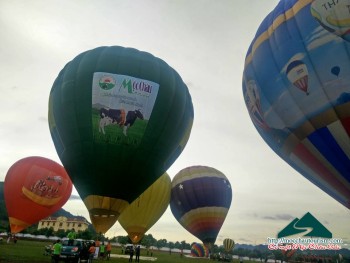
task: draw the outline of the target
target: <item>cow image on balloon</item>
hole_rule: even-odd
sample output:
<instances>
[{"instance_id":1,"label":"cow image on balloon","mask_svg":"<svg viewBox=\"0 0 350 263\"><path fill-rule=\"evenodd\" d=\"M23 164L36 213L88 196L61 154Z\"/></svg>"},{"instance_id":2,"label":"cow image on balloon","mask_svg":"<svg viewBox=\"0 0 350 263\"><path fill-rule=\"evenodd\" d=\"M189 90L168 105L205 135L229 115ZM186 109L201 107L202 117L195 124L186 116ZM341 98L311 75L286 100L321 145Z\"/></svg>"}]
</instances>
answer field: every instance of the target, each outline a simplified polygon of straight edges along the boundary
<instances>
[{"instance_id":1,"label":"cow image on balloon","mask_svg":"<svg viewBox=\"0 0 350 263\"><path fill-rule=\"evenodd\" d=\"M125 115L125 110L123 109L112 109L102 108L100 109L100 113L99 132L105 134L105 130L104 127L114 124L118 125L123 128L123 133L126 137L127 135L127 131L135 122L137 118L138 118L142 120L144 119L143 115L140 109L129 111Z\"/></svg>"}]
</instances>

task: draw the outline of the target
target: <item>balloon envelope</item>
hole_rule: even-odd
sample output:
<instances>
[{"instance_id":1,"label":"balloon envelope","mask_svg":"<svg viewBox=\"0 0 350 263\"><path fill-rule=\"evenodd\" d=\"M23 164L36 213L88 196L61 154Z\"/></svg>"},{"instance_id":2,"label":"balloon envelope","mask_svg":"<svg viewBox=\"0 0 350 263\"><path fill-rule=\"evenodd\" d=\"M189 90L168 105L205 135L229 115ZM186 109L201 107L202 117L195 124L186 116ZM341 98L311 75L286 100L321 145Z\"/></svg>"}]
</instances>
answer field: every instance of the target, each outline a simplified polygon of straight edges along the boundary
<instances>
[{"instance_id":1,"label":"balloon envelope","mask_svg":"<svg viewBox=\"0 0 350 263\"><path fill-rule=\"evenodd\" d=\"M4 183L4 196L12 233L17 233L46 217L51 215L62 207L70 197L72 190L72 183L64 168L59 164L47 158L33 156L22 159L13 164L7 172Z\"/></svg>"},{"instance_id":2,"label":"balloon envelope","mask_svg":"<svg viewBox=\"0 0 350 263\"><path fill-rule=\"evenodd\" d=\"M61 70L52 87L49 102L49 125L52 138L59 156L89 212L91 220L97 232L104 232L114 224L121 212L167 170L183 150L190 135L193 119L193 108L191 98L187 87L177 72L162 60L146 52L139 51L135 49L114 46L110 47L100 47L84 52L72 60Z\"/></svg>"},{"instance_id":3,"label":"balloon envelope","mask_svg":"<svg viewBox=\"0 0 350 263\"><path fill-rule=\"evenodd\" d=\"M193 243L191 247L191 256L196 257L208 257L209 255L209 251L207 247L203 244L195 243Z\"/></svg>"},{"instance_id":4,"label":"balloon envelope","mask_svg":"<svg viewBox=\"0 0 350 263\"><path fill-rule=\"evenodd\" d=\"M232 251L232 248L233 250L235 244L234 240L227 238L223 240L223 245L226 252Z\"/></svg>"},{"instance_id":5,"label":"balloon envelope","mask_svg":"<svg viewBox=\"0 0 350 263\"><path fill-rule=\"evenodd\" d=\"M261 119L251 118L257 130L269 146L283 159L305 177L345 206L350 208L350 80L349 74L339 74L340 69L344 72L350 72L350 46L348 42L323 29L311 13L314 4L328 1L311 1L281 0L274 10L267 16L261 24L248 50L243 77L243 94L250 116L254 114L252 104L257 104L250 98L251 83L255 84L255 92L258 93ZM300 84L300 89L295 89L298 79L302 80L302 76L308 76ZM307 84L308 96L302 87ZM336 64L338 68L331 70ZM339 3L344 1L332 1Z\"/></svg>"},{"instance_id":6,"label":"balloon envelope","mask_svg":"<svg viewBox=\"0 0 350 263\"><path fill-rule=\"evenodd\" d=\"M120 224L124 229L127 233L133 244L137 244L143 237L146 232L154 225L163 214L167 208L169 204L170 200L171 188L171 180L168 174L166 172L158 179L144 192L123 211L118 220Z\"/></svg>"},{"instance_id":7,"label":"balloon envelope","mask_svg":"<svg viewBox=\"0 0 350 263\"><path fill-rule=\"evenodd\" d=\"M205 166L193 166L184 169L175 175L172 181L171 199L170 204L171 210L174 216L185 229L201 240L204 244L209 246L213 245L225 219L231 204L232 196L232 191L231 186L226 176L219 171L213 168Z\"/></svg>"}]
</instances>

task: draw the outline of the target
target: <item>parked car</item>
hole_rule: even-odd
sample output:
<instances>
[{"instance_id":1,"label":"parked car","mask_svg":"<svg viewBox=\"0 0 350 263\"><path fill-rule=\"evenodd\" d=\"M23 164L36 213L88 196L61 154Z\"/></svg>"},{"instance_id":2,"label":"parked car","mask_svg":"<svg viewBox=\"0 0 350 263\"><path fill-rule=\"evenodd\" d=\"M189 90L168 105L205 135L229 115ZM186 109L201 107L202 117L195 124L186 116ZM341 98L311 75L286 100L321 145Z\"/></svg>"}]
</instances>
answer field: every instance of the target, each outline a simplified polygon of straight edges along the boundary
<instances>
[{"instance_id":1,"label":"parked car","mask_svg":"<svg viewBox=\"0 0 350 263\"><path fill-rule=\"evenodd\" d=\"M125 250L124 253L126 254L130 254L130 252L133 248L134 249L133 245L129 244L125 246Z\"/></svg>"},{"instance_id":2,"label":"parked car","mask_svg":"<svg viewBox=\"0 0 350 263\"><path fill-rule=\"evenodd\" d=\"M228 262L232 262L232 255L223 253L221 254L220 255L220 256L218 260L221 261Z\"/></svg>"},{"instance_id":3,"label":"parked car","mask_svg":"<svg viewBox=\"0 0 350 263\"><path fill-rule=\"evenodd\" d=\"M62 240L62 248L60 258L60 260L63 260L67 262L72 262L76 263L85 262L88 260L88 251L90 244L90 242L85 240L80 239L76 239L73 241L73 245L68 245L68 239L66 240Z\"/></svg>"}]
</instances>

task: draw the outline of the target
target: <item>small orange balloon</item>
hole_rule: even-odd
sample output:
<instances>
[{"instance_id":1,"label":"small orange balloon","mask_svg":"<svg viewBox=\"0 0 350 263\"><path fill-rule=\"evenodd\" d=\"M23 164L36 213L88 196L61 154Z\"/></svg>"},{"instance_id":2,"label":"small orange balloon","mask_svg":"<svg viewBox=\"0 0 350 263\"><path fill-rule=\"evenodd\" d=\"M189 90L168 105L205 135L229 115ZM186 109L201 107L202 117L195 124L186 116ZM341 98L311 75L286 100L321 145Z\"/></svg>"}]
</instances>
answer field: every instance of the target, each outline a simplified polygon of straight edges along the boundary
<instances>
[{"instance_id":1,"label":"small orange balloon","mask_svg":"<svg viewBox=\"0 0 350 263\"><path fill-rule=\"evenodd\" d=\"M4 183L4 196L11 229L11 233L17 233L46 217L49 216L58 210L66 203L70 196L72 191L72 183L63 166L49 159L42 157L28 157L18 161L11 166L6 175Z\"/></svg>"}]
</instances>

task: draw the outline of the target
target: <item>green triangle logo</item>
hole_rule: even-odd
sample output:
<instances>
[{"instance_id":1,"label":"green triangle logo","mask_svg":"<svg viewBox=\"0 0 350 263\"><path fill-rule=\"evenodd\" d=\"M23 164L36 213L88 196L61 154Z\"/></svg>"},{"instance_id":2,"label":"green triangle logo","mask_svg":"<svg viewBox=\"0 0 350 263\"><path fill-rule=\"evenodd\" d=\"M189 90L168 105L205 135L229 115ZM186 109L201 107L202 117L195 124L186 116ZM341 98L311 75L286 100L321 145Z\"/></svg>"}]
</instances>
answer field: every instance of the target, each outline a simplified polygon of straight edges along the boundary
<instances>
[{"instance_id":1,"label":"green triangle logo","mask_svg":"<svg viewBox=\"0 0 350 263\"><path fill-rule=\"evenodd\" d=\"M286 237L299 234L306 237L315 237L328 238L332 238L332 233L315 218L312 214L308 212L300 219L296 218L283 229L278 233L277 237L279 238Z\"/></svg>"}]
</instances>

